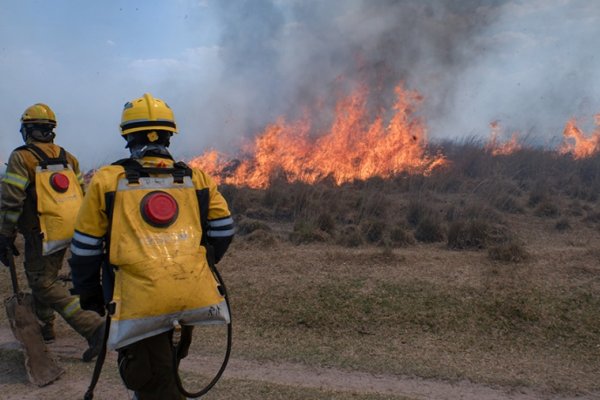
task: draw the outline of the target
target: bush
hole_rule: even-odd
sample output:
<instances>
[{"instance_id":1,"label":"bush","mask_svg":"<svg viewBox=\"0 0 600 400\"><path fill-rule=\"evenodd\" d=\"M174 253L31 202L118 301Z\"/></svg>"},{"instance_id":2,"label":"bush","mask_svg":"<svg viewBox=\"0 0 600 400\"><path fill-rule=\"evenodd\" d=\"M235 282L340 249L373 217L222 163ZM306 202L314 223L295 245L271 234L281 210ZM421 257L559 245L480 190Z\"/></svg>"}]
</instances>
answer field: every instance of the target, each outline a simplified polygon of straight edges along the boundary
<instances>
[{"instance_id":1,"label":"bush","mask_svg":"<svg viewBox=\"0 0 600 400\"><path fill-rule=\"evenodd\" d=\"M462 206L460 207L453 205L447 209L445 217L448 222L463 220L476 220L501 222L503 218L502 214L495 209L480 201L465 203L467 202L462 201Z\"/></svg>"},{"instance_id":2,"label":"bush","mask_svg":"<svg viewBox=\"0 0 600 400\"><path fill-rule=\"evenodd\" d=\"M260 230L256 230L244 237L244 241L254 244L263 246L264 247L271 247L277 244L278 241L274 234L270 231Z\"/></svg>"},{"instance_id":3,"label":"bush","mask_svg":"<svg viewBox=\"0 0 600 400\"><path fill-rule=\"evenodd\" d=\"M579 201L576 200L574 201L568 205L567 210L569 215L579 217L584 215L584 209L582 205Z\"/></svg>"},{"instance_id":4,"label":"bush","mask_svg":"<svg viewBox=\"0 0 600 400\"><path fill-rule=\"evenodd\" d=\"M558 221L557 221L554 228L561 232L568 230L572 229L571 228L570 222L565 218L563 218Z\"/></svg>"},{"instance_id":5,"label":"bush","mask_svg":"<svg viewBox=\"0 0 600 400\"><path fill-rule=\"evenodd\" d=\"M528 204L531 208L536 206L540 203L547 200L548 195L547 194L547 189L542 185L538 184L530 194L528 200Z\"/></svg>"},{"instance_id":6,"label":"bush","mask_svg":"<svg viewBox=\"0 0 600 400\"><path fill-rule=\"evenodd\" d=\"M337 243L343 246L348 247L357 247L363 244L363 238L359 228L355 225L349 225L343 228L338 237Z\"/></svg>"},{"instance_id":7,"label":"bush","mask_svg":"<svg viewBox=\"0 0 600 400\"><path fill-rule=\"evenodd\" d=\"M256 206L258 201L257 199L258 197L257 192L251 189L245 188L236 188L229 186L224 185L222 189L223 195L227 200L230 207L232 213L236 214L240 214L244 213L249 209Z\"/></svg>"},{"instance_id":8,"label":"bush","mask_svg":"<svg viewBox=\"0 0 600 400\"><path fill-rule=\"evenodd\" d=\"M508 263L519 263L525 261L529 258L529 255L525 249L517 240L511 240L504 243L493 246L488 249L488 257L493 260Z\"/></svg>"},{"instance_id":9,"label":"bush","mask_svg":"<svg viewBox=\"0 0 600 400\"><path fill-rule=\"evenodd\" d=\"M254 219L248 218L241 218L236 224L236 233L243 236L251 233L257 230L270 231L271 229L266 223Z\"/></svg>"},{"instance_id":10,"label":"bush","mask_svg":"<svg viewBox=\"0 0 600 400\"><path fill-rule=\"evenodd\" d=\"M399 246L404 246L416 243L415 242L415 239L413 234L404 227L402 226L398 226L393 228L390 232L390 240L392 245Z\"/></svg>"},{"instance_id":11,"label":"bush","mask_svg":"<svg viewBox=\"0 0 600 400\"><path fill-rule=\"evenodd\" d=\"M294 230L290 233L289 238L290 241L295 244L301 244L317 242L325 242L329 240L330 236L325 232L317 228L313 223L306 221L297 221L294 226Z\"/></svg>"},{"instance_id":12,"label":"bush","mask_svg":"<svg viewBox=\"0 0 600 400\"><path fill-rule=\"evenodd\" d=\"M329 214L320 214L316 221L319 229L332 235L335 229L335 222L332 216L328 213Z\"/></svg>"},{"instance_id":13,"label":"bush","mask_svg":"<svg viewBox=\"0 0 600 400\"><path fill-rule=\"evenodd\" d=\"M242 214L251 219L267 220L272 218L273 216L272 211L264 208L253 208L255 207L251 208L245 209L247 210Z\"/></svg>"},{"instance_id":14,"label":"bush","mask_svg":"<svg viewBox=\"0 0 600 400\"><path fill-rule=\"evenodd\" d=\"M443 241L445 236L443 226L440 220L432 215L429 215L422 218L417 227L414 235L417 240L423 242L431 243L436 242Z\"/></svg>"},{"instance_id":15,"label":"bush","mask_svg":"<svg viewBox=\"0 0 600 400\"><path fill-rule=\"evenodd\" d=\"M427 216L433 214L433 212L431 208L424 204L424 202L419 200L411 200L408 206L407 215L407 221L410 225L414 227L418 226L421 221Z\"/></svg>"},{"instance_id":16,"label":"bush","mask_svg":"<svg viewBox=\"0 0 600 400\"><path fill-rule=\"evenodd\" d=\"M376 220L370 220L362 223L360 227L365 239L369 243L380 243L384 239L384 235L387 229L387 225L384 221Z\"/></svg>"},{"instance_id":17,"label":"bush","mask_svg":"<svg viewBox=\"0 0 600 400\"><path fill-rule=\"evenodd\" d=\"M519 202L513 195L507 194L507 195L499 197L494 201L494 206L499 210L515 214L524 212L523 208Z\"/></svg>"},{"instance_id":18,"label":"bush","mask_svg":"<svg viewBox=\"0 0 600 400\"><path fill-rule=\"evenodd\" d=\"M490 228L488 222L478 219L474 219L467 222L461 221L456 221L452 222L448 230L448 237L447 239L448 247L452 249L483 249L490 239Z\"/></svg>"},{"instance_id":19,"label":"bush","mask_svg":"<svg viewBox=\"0 0 600 400\"><path fill-rule=\"evenodd\" d=\"M539 217L555 217L559 215L559 209L557 205L552 201L548 199L545 199L538 204L534 214Z\"/></svg>"},{"instance_id":20,"label":"bush","mask_svg":"<svg viewBox=\"0 0 600 400\"><path fill-rule=\"evenodd\" d=\"M358 207L361 219L377 219L384 218L387 211L390 207L390 203L386 196L380 191L375 190L367 186L366 190L361 192L362 196L359 201Z\"/></svg>"},{"instance_id":21,"label":"bush","mask_svg":"<svg viewBox=\"0 0 600 400\"><path fill-rule=\"evenodd\" d=\"M262 205L269 208L273 209L283 204L289 203L289 192L286 188L281 186L281 184L274 184L268 188L264 191L264 195L262 201Z\"/></svg>"},{"instance_id":22,"label":"bush","mask_svg":"<svg viewBox=\"0 0 600 400\"><path fill-rule=\"evenodd\" d=\"M600 221L600 212L594 212L592 211L591 213L590 211L584 219L583 218L584 222L595 223L599 223Z\"/></svg>"}]
</instances>

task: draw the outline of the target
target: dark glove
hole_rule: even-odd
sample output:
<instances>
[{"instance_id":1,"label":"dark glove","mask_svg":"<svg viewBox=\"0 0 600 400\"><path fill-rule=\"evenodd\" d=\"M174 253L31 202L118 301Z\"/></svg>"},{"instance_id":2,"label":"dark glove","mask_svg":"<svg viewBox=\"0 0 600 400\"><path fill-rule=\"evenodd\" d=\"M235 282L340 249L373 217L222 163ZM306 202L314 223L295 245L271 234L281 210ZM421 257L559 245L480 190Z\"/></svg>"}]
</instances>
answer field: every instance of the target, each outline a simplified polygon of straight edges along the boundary
<instances>
[{"instance_id":1,"label":"dark glove","mask_svg":"<svg viewBox=\"0 0 600 400\"><path fill-rule=\"evenodd\" d=\"M101 286L95 290L80 293L80 305L83 310L88 310L93 311L97 313L101 316L104 316L106 311L105 307L104 300L103 292Z\"/></svg>"},{"instance_id":2,"label":"dark glove","mask_svg":"<svg viewBox=\"0 0 600 400\"><path fill-rule=\"evenodd\" d=\"M0 234L0 262L8 267L9 265L9 251L15 256L19 256L19 253L14 243L15 239L15 236L8 236Z\"/></svg>"}]
</instances>

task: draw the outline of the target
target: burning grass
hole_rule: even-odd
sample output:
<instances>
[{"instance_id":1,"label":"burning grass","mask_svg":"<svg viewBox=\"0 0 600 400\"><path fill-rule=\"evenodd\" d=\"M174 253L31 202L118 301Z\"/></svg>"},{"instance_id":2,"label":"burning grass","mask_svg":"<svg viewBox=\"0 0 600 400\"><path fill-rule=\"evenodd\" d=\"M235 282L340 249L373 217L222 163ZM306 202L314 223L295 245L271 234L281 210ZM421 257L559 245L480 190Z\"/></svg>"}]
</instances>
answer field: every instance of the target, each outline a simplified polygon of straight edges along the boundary
<instances>
[{"instance_id":1,"label":"burning grass","mask_svg":"<svg viewBox=\"0 0 600 400\"><path fill-rule=\"evenodd\" d=\"M396 99L390 111L381 110L373 118L369 110L369 89L362 84L353 93L341 97L337 104L331 126L324 130L313 126L309 114L300 120L288 124L283 118L265 128L248 147L239 158L232 159L213 151L191 160L190 164L208 172L223 183L259 188L269 187L272 179L279 176L288 182L314 183L329 180L338 184L377 177L389 178L401 172L428 174L438 167L445 165L445 158L439 153L429 153L426 148L427 142L425 125L415 112L423 98L418 92L409 90L400 85L395 88ZM391 117L385 118L391 112Z\"/></svg>"}]
</instances>

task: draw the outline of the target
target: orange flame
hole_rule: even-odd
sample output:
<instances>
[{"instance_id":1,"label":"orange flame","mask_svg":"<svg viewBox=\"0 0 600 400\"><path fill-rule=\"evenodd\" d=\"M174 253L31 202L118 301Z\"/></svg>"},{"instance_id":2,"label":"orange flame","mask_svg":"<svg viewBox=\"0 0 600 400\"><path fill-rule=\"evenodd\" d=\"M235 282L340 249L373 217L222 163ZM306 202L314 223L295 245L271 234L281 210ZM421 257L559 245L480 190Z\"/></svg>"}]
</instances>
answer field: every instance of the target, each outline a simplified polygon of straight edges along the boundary
<instances>
[{"instance_id":1,"label":"orange flame","mask_svg":"<svg viewBox=\"0 0 600 400\"><path fill-rule=\"evenodd\" d=\"M501 144L498 139L501 134L501 127L499 121L494 121L490 123L491 130L492 130L490 138L484 148L494 156L504 155L508 155L513 153L521 149L523 147L519 142L518 135L517 131L513 133L510 140Z\"/></svg>"},{"instance_id":2,"label":"orange flame","mask_svg":"<svg viewBox=\"0 0 600 400\"><path fill-rule=\"evenodd\" d=\"M571 154L576 159L591 157L600 151L600 114L596 114L594 117L596 127L593 133L588 138L577 125L576 120L572 119L568 121L563 132L564 139L562 145L559 150L559 153L564 154Z\"/></svg>"},{"instance_id":3,"label":"orange flame","mask_svg":"<svg viewBox=\"0 0 600 400\"><path fill-rule=\"evenodd\" d=\"M363 86L337 103L333 124L328 131L316 139L310 139L311 123L308 116L294 123L288 123L282 118L265 129L254 141L249 155L241 160L227 160L224 155L211 151L190 161L189 165L203 169L221 183L260 188L266 188L273 177L281 176L290 182L299 181L311 183L330 178L337 184L378 176L388 178L402 172L414 174L429 174L435 168L448 163L442 154L430 155L426 152L426 130L422 120L414 115L416 109L423 97L415 91L406 90L400 85L395 88L396 101L393 107L394 112L387 126L381 113L370 122L367 110L368 90Z\"/></svg>"}]
</instances>

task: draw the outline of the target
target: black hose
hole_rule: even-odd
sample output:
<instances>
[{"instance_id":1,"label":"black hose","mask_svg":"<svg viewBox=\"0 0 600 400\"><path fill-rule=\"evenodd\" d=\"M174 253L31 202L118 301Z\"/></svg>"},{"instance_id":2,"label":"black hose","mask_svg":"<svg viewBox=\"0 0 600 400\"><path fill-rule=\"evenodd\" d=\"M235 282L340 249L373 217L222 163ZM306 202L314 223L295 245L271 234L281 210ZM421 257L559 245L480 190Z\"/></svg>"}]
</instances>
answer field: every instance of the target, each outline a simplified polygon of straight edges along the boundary
<instances>
[{"instance_id":1,"label":"black hose","mask_svg":"<svg viewBox=\"0 0 600 400\"><path fill-rule=\"evenodd\" d=\"M232 330L231 309L230 307L226 288L220 275L216 268L213 265L211 268L216 277L218 282L221 286L222 291L229 314L229 321L227 325L227 345L225 355L223 361L219 370L212 380L201 390L197 392L189 392L184 388L180 378L178 370L179 366L179 362L177 350L178 346L172 345L173 361L173 369L177 386L181 394L182 394L188 398L198 398L204 395L213 388L221 377L226 368L230 356L232 345Z\"/></svg>"},{"instance_id":2,"label":"black hose","mask_svg":"<svg viewBox=\"0 0 600 400\"><path fill-rule=\"evenodd\" d=\"M98 354L94 368L92 379L88 388L84 396L84 400L92 400L94 395L93 393L100 376L105 359L106 355L107 342L109 334L111 319L110 317L111 313L107 311L106 318L105 328L102 346L99 354Z\"/></svg>"}]
</instances>

